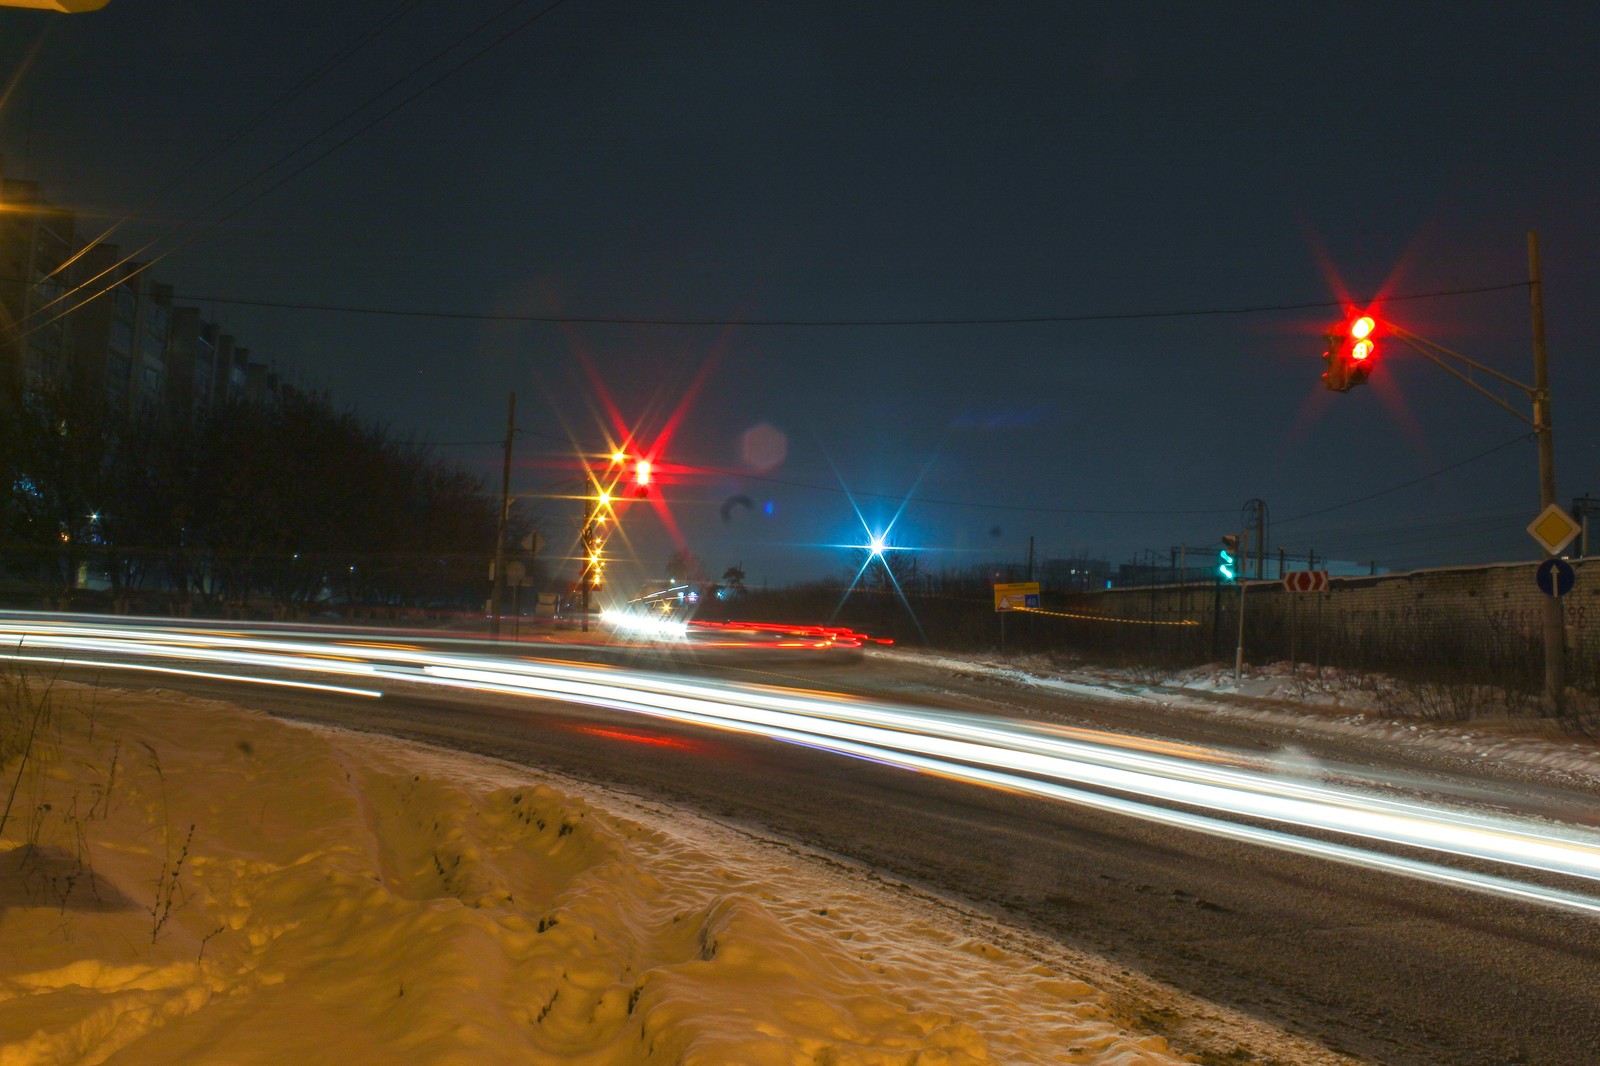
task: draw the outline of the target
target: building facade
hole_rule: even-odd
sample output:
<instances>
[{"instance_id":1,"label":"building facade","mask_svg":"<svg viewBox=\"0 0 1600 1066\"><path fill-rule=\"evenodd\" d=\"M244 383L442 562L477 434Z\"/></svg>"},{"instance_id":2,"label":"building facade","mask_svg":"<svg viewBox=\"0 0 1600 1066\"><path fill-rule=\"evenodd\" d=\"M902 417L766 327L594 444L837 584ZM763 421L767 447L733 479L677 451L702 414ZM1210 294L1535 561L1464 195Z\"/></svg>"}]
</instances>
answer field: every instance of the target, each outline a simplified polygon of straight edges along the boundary
<instances>
[{"instance_id":1,"label":"building facade","mask_svg":"<svg viewBox=\"0 0 1600 1066\"><path fill-rule=\"evenodd\" d=\"M120 248L79 234L74 213L47 202L36 182L4 178L4 161L0 159L0 381L6 395L25 400L28 393L70 385L101 397L113 416L132 417L142 411L162 407L194 417L241 399L270 403L279 393L278 374L265 363L257 363L198 308L178 305L171 286L158 282L149 266L125 258Z\"/></svg>"}]
</instances>

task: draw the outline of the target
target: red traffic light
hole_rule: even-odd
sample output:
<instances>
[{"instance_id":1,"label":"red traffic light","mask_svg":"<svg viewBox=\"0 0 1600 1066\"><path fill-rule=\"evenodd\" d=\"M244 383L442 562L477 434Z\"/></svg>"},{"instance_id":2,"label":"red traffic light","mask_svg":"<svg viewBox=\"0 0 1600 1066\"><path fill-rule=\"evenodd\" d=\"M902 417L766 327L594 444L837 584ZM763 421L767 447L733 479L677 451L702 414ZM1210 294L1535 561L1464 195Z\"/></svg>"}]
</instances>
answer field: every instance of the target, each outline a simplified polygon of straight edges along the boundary
<instances>
[{"instance_id":1,"label":"red traffic light","mask_svg":"<svg viewBox=\"0 0 1600 1066\"><path fill-rule=\"evenodd\" d=\"M1371 316L1358 315L1330 329L1327 335L1328 344L1323 354L1326 367L1322 377L1325 388L1343 392L1366 381L1372 367L1371 359L1376 350L1375 338L1376 322Z\"/></svg>"}]
</instances>

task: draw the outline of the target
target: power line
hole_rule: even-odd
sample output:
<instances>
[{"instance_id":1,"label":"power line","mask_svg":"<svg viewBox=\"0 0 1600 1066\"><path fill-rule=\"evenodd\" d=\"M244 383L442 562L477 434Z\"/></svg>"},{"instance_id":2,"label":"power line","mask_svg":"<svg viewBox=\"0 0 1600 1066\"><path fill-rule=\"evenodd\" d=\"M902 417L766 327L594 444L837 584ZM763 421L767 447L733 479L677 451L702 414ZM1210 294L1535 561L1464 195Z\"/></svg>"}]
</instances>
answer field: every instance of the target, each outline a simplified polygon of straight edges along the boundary
<instances>
[{"instance_id":1,"label":"power line","mask_svg":"<svg viewBox=\"0 0 1600 1066\"><path fill-rule=\"evenodd\" d=\"M338 151L485 54L539 21L566 1L552 0L545 7L500 35L298 167L173 246L60 313L29 330L24 337L55 322L199 239L205 232L227 222L282 186ZM211 203L202 212L212 210L308 148L329 133L516 8L528 0L514 0L511 4L444 49L440 51L294 149ZM33 314L39 313L74 295L185 227L199 226L198 218L193 218L147 243L136 252L58 297Z\"/></svg>"},{"instance_id":2,"label":"power line","mask_svg":"<svg viewBox=\"0 0 1600 1066\"><path fill-rule=\"evenodd\" d=\"M1202 309L1179 309L1005 317L854 319L652 318L618 315L553 315L484 313L265 300L210 295L176 294L177 299L226 305L360 315L511 323L616 325L650 327L750 327L853 328L935 326L983 326L1076 323L1243 315L1298 310L1343 308L1343 301L1329 300ZM1440 290L1383 297L1385 303L1498 292L1526 288L1528 281L1486 286Z\"/></svg>"},{"instance_id":3,"label":"power line","mask_svg":"<svg viewBox=\"0 0 1600 1066\"><path fill-rule=\"evenodd\" d=\"M334 71L417 7L422 0L405 0L402 4L362 31L321 64L307 73L220 142L185 165L171 178L147 198L143 207L119 219L50 272L50 277L59 274L91 250L107 240L134 218L154 207L164 195L214 159L221 156L329 73Z\"/></svg>"},{"instance_id":4,"label":"power line","mask_svg":"<svg viewBox=\"0 0 1600 1066\"><path fill-rule=\"evenodd\" d=\"M842 486L813 483L753 474L742 471L674 462L671 468L701 474L731 477L856 498L881 499L896 502L914 502L919 504L1034 513L1088 514L1101 515L1193 515L1231 512L1231 509L1195 509L1139 510L1062 508L975 502L867 492L854 492ZM573 439L518 426L515 430L519 436L534 437L576 445Z\"/></svg>"},{"instance_id":5,"label":"power line","mask_svg":"<svg viewBox=\"0 0 1600 1066\"><path fill-rule=\"evenodd\" d=\"M1537 434L1527 432L1470 457L1399 484L1341 503L1277 520L1277 524L1281 525L1356 505L1412 486L1486 458L1519 443L1534 440Z\"/></svg>"},{"instance_id":6,"label":"power line","mask_svg":"<svg viewBox=\"0 0 1600 1066\"><path fill-rule=\"evenodd\" d=\"M856 498L875 499L935 506L960 507L986 510L1035 513L1122 516L1207 515L1233 512L1232 508L1209 509L1117 509L1071 508L977 502L869 492L855 492L844 487L790 480L689 464L676 464L677 468L704 473L722 475Z\"/></svg>"},{"instance_id":7,"label":"power line","mask_svg":"<svg viewBox=\"0 0 1600 1066\"><path fill-rule=\"evenodd\" d=\"M706 474L731 477L856 498L877 499L926 505L1028 513L1115 516L1164 516L1232 514L1234 508L1142 509L1068 508L966 501L869 492L854 492L844 487L799 481L693 464L674 464L680 469ZM1342 509L1410 487L1481 460L1521 442L1533 439L1534 434L1522 434L1490 449L1396 485L1341 503L1277 520L1277 524L1284 524ZM575 442L558 435L517 427L517 434L567 443Z\"/></svg>"}]
</instances>

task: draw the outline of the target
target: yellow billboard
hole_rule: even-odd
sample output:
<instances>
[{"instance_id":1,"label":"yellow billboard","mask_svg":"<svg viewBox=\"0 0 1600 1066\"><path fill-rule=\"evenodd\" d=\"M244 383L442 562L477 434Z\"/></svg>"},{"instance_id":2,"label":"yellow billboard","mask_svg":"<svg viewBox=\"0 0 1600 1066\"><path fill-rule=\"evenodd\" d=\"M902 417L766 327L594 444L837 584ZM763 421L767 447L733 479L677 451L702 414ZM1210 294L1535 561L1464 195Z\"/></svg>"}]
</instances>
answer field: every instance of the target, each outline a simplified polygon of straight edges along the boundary
<instances>
[{"instance_id":1,"label":"yellow billboard","mask_svg":"<svg viewBox=\"0 0 1600 1066\"><path fill-rule=\"evenodd\" d=\"M995 611L999 612L1017 610L1035 609L1039 608L1040 582L1012 582L1010 583L997 583L993 586L994 594Z\"/></svg>"}]
</instances>

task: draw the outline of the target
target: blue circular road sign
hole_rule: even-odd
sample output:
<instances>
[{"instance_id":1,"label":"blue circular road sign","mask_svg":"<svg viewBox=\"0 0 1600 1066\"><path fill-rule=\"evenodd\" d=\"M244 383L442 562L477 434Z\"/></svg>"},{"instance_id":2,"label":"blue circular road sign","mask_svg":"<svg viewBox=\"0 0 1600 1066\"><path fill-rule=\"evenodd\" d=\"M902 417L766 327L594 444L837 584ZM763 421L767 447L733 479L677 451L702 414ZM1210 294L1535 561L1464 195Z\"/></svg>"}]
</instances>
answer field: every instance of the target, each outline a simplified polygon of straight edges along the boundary
<instances>
[{"instance_id":1,"label":"blue circular road sign","mask_svg":"<svg viewBox=\"0 0 1600 1066\"><path fill-rule=\"evenodd\" d=\"M1560 597L1569 593L1575 585L1575 570L1566 560L1552 557L1546 560L1536 570L1536 582L1540 590L1548 596Z\"/></svg>"}]
</instances>

